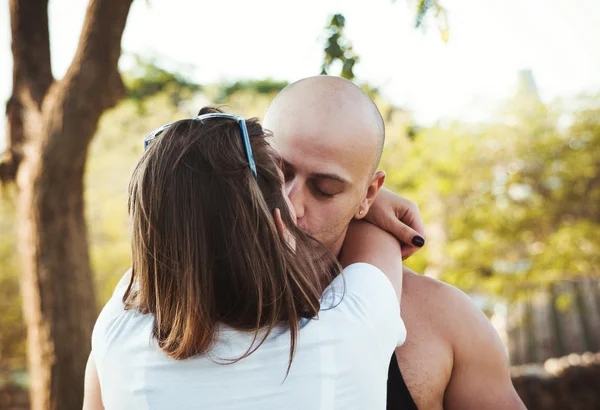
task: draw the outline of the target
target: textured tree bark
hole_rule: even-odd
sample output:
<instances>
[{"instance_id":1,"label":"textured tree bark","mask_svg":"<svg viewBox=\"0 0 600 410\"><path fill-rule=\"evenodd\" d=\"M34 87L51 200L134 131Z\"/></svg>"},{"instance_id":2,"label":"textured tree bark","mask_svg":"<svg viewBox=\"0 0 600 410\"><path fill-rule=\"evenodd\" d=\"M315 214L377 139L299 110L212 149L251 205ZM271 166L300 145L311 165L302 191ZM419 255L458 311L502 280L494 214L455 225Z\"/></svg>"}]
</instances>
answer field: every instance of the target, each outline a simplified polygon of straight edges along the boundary
<instances>
[{"instance_id":1,"label":"textured tree bark","mask_svg":"<svg viewBox=\"0 0 600 410\"><path fill-rule=\"evenodd\" d=\"M49 45L47 0L10 0L13 60L13 94L7 104L8 148L0 164L0 176L3 182L15 181L17 188L19 242L23 271L21 284L28 335L28 352L32 410L82 409L85 365L90 348L90 335L96 315L93 281L89 259L83 197L84 189L83 176L88 149L102 112L116 104L125 91L117 66L121 50L121 39L132 0L90 0L78 47L73 61L62 80L55 81L51 74Z\"/></svg>"}]
</instances>

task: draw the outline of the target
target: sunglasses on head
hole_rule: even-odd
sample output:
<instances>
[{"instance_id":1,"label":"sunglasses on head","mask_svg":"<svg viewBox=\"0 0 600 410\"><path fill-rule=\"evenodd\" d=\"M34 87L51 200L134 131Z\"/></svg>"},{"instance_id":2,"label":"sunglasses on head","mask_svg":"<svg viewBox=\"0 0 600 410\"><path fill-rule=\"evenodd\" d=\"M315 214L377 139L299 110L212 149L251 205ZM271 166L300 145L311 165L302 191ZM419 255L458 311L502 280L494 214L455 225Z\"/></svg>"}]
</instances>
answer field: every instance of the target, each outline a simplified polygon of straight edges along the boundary
<instances>
[{"instance_id":1,"label":"sunglasses on head","mask_svg":"<svg viewBox=\"0 0 600 410\"><path fill-rule=\"evenodd\" d=\"M209 113L191 118L191 120L200 121L211 118L222 118L235 120L239 124L246 155L252 175L257 179L257 172L255 162L253 156L246 124L246 120L242 117L230 114L222 113ZM151 141L161 134L177 121L173 121L158 128L147 135L144 139L144 150L147 149Z\"/></svg>"}]
</instances>

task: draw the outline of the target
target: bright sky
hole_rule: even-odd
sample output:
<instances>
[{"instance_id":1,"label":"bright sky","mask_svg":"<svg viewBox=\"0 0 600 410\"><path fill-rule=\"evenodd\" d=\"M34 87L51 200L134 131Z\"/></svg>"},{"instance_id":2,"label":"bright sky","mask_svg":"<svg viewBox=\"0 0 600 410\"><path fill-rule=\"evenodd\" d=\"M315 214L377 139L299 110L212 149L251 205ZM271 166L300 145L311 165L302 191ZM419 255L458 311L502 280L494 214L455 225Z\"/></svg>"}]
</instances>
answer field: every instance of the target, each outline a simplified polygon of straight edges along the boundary
<instances>
[{"instance_id":1,"label":"bright sky","mask_svg":"<svg viewBox=\"0 0 600 410\"><path fill-rule=\"evenodd\" d=\"M222 0L218 1L170 0L135 0L130 14L123 40L123 51L155 57L169 68L179 69L200 83L247 78L269 77L291 81L319 73L322 56L323 28L332 13L341 12L346 16L347 33L361 59L356 71L358 78L380 87L390 101L413 111L418 122L426 124L445 118L471 119L483 116L497 100L512 92L519 69L532 69L543 100L600 89L600 0L446 0L444 4L449 11L450 41L445 45L433 23L426 32L414 29L414 12L407 5L407 0L311 0L298 1L264 0ZM53 71L56 78L63 75L74 53L87 4L86 0L50 0L50 24ZM4 102L10 95L12 66L8 4L8 0L1 0L0 5L0 97ZM0 126L0 138L5 131Z\"/></svg>"}]
</instances>

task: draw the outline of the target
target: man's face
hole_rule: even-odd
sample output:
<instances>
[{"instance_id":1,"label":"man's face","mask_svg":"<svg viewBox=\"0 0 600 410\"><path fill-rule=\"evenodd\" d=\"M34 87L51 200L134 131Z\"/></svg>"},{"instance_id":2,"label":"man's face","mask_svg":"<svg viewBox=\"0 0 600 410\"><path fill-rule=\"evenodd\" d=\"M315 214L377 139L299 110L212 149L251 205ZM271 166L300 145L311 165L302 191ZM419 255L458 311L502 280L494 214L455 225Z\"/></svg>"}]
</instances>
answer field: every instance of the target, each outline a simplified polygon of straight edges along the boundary
<instances>
[{"instance_id":1,"label":"man's face","mask_svg":"<svg viewBox=\"0 0 600 410\"><path fill-rule=\"evenodd\" d=\"M372 161L369 144L347 133L362 131L358 129L346 129L323 123L301 124L296 121L286 121L275 126L273 144L283 159L286 191L296 212L298 226L322 242L334 253L339 252L349 223L357 212L360 204L364 198L371 173Z\"/></svg>"}]
</instances>

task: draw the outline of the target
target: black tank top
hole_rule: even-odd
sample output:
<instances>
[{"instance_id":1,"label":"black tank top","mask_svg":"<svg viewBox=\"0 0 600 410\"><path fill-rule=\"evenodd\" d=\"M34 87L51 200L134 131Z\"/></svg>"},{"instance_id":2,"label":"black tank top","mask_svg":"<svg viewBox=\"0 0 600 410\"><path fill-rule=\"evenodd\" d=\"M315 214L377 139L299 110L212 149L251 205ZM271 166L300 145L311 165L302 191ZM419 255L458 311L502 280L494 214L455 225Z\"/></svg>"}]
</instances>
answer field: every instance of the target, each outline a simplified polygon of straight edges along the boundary
<instances>
[{"instance_id":1,"label":"black tank top","mask_svg":"<svg viewBox=\"0 0 600 410\"><path fill-rule=\"evenodd\" d=\"M401 373L395 353L392 356L389 369L387 385L387 410L418 410L418 409L405 382Z\"/></svg>"}]
</instances>

